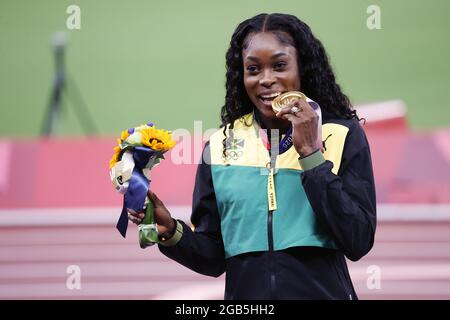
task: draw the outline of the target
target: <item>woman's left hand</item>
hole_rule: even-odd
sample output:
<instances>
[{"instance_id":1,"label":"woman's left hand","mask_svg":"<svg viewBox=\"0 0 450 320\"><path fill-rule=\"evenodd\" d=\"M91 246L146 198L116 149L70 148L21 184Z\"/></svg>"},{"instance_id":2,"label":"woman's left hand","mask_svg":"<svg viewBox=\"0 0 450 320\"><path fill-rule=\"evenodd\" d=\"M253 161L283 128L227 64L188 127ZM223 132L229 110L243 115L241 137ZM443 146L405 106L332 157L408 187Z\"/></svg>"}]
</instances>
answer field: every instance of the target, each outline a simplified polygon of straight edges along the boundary
<instances>
[{"instance_id":1,"label":"woman's left hand","mask_svg":"<svg viewBox=\"0 0 450 320\"><path fill-rule=\"evenodd\" d=\"M318 149L317 142L318 136L317 138L318 131L317 129L319 117L307 101L297 99L292 101L285 107L280 110L276 115L277 117L288 120L291 122L293 130L292 133L294 146L297 152L301 157L305 157L313 153ZM294 113L296 107L300 110Z\"/></svg>"}]
</instances>

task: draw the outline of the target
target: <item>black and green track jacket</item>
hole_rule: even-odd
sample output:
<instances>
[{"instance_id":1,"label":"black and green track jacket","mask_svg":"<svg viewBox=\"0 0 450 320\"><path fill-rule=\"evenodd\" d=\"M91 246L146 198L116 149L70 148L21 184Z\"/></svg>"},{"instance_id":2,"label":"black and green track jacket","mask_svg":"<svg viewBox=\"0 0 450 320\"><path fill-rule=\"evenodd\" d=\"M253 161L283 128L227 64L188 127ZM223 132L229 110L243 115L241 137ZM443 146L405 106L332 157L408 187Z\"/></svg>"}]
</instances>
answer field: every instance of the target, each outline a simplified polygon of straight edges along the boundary
<instances>
[{"instance_id":1,"label":"black and green track jacket","mask_svg":"<svg viewBox=\"0 0 450 320\"><path fill-rule=\"evenodd\" d=\"M168 257L201 274L217 277L226 272L225 299L357 299L344 257L355 261L367 254L373 245L376 226L376 197L369 146L365 134L358 121L354 119L340 119L323 111L322 137L325 142L323 150L300 160L293 146L286 152L276 157L274 178L276 197L276 210L268 210L268 166L270 162L270 154L259 137L256 123L250 114L236 121L224 156L223 149L223 129L216 132L205 146L202 163L198 166L195 183L191 221L194 227L194 231L182 221L177 221L177 229L173 238L159 244L160 251Z\"/></svg>"}]
</instances>

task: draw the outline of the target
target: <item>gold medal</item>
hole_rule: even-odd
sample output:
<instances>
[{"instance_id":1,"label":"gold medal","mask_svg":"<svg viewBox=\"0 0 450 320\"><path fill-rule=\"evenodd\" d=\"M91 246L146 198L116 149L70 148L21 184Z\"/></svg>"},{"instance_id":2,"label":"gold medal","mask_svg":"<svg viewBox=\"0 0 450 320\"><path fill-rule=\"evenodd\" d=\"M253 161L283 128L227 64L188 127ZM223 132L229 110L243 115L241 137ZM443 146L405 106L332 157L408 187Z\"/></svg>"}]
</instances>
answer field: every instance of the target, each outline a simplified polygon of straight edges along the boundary
<instances>
[{"instance_id":1,"label":"gold medal","mask_svg":"<svg viewBox=\"0 0 450 320\"><path fill-rule=\"evenodd\" d=\"M291 92L286 92L280 95L273 99L272 103L272 107L275 113L278 113L282 108L286 106L292 101L296 99L300 99L306 101L306 96L302 93L298 91L289 91Z\"/></svg>"}]
</instances>

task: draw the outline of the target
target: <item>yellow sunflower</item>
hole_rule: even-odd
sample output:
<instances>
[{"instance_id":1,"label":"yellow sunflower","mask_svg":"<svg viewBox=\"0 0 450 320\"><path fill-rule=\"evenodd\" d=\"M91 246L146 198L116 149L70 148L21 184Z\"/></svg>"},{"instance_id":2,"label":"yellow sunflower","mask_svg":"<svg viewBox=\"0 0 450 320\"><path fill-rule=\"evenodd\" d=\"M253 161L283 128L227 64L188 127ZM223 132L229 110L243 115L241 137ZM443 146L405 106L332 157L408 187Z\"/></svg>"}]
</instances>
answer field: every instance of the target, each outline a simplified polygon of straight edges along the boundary
<instances>
[{"instance_id":1,"label":"yellow sunflower","mask_svg":"<svg viewBox=\"0 0 450 320\"><path fill-rule=\"evenodd\" d=\"M168 131L161 129L157 129L153 126L149 127L147 126L141 130L142 139L141 141L143 145L149 147L153 150L158 151L167 151L175 146L175 142L172 138L172 134Z\"/></svg>"},{"instance_id":2,"label":"yellow sunflower","mask_svg":"<svg viewBox=\"0 0 450 320\"><path fill-rule=\"evenodd\" d=\"M121 132L121 137L119 138L123 141L122 142L126 140L129 136L130 135L128 131L129 130L125 130Z\"/></svg>"},{"instance_id":3,"label":"yellow sunflower","mask_svg":"<svg viewBox=\"0 0 450 320\"><path fill-rule=\"evenodd\" d=\"M110 170L114 165L115 165L118 160L118 159L121 149L119 146L115 146L114 149L114 153L109 163Z\"/></svg>"}]
</instances>

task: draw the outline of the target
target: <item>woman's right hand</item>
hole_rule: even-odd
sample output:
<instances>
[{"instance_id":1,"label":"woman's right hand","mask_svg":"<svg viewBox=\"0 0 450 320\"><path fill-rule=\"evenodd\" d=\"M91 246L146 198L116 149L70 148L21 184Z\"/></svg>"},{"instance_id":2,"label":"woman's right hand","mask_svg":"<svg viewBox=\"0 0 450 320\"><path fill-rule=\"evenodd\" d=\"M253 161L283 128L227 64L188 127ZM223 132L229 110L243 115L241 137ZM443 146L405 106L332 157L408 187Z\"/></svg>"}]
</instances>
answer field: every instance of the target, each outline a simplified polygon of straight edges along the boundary
<instances>
[{"instance_id":1,"label":"woman's right hand","mask_svg":"<svg viewBox=\"0 0 450 320\"><path fill-rule=\"evenodd\" d=\"M171 216L169 212L162 201L156 196L157 195L150 190L148 192L148 196L150 200L153 203L154 209L155 220L158 226L158 233L167 239L169 235L173 234L173 231L176 226L174 221ZM141 224L145 214L144 212L135 213L128 211L128 219L137 225Z\"/></svg>"}]
</instances>

